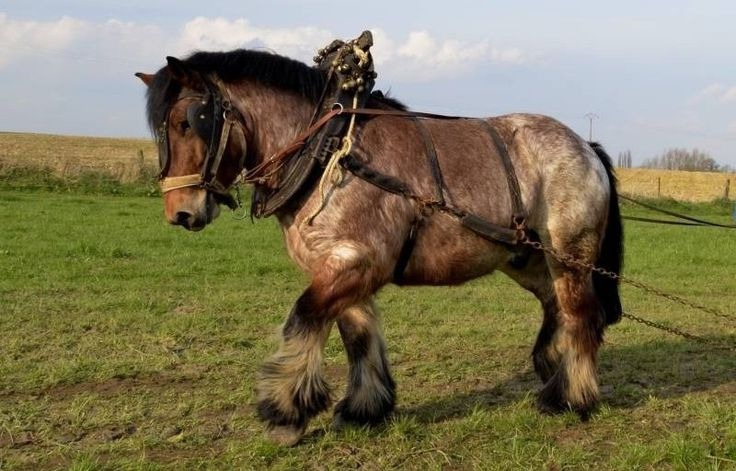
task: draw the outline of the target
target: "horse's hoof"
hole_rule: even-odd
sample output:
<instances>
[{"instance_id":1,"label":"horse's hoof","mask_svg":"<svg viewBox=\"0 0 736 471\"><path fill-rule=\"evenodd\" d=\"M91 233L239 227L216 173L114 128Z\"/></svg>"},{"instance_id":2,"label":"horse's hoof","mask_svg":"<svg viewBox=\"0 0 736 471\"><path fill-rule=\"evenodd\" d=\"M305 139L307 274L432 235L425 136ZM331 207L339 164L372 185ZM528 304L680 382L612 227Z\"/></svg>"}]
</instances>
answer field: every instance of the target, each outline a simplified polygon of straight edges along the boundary
<instances>
[{"instance_id":1,"label":"horse's hoof","mask_svg":"<svg viewBox=\"0 0 736 471\"><path fill-rule=\"evenodd\" d=\"M555 401L551 401L547 398L540 397L537 398L536 405L537 409L541 414L548 415L556 415L564 412L567 408L560 403Z\"/></svg>"},{"instance_id":2,"label":"horse's hoof","mask_svg":"<svg viewBox=\"0 0 736 471\"><path fill-rule=\"evenodd\" d=\"M559 399L546 396L541 392L537 399L537 408L539 412L545 415L555 415L571 411L577 414L583 422L588 421L596 407L596 403L592 402L588 404L580 405L576 406L569 403L564 403Z\"/></svg>"},{"instance_id":3,"label":"horse's hoof","mask_svg":"<svg viewBox=\"0 0 736 471\"><path fill-rule=\"evenodd\" d=\"M336 432L339 432L356 425L356 423L347 419L340 413L336 412L333 417L331 425L331 429Z\"/></svg>"},{"instance_id":4,"label":"horse's hoof","mask_svg":"<svg viewBox=\"0 0 736 471\"><path fill-rule=\"evenodd\" d=\"M266 430L266 435L269 440L281 446L291 447L297 445L305 434L306 426L286 425L282 426L272 426Z\"/></svg>"}]
</instances>

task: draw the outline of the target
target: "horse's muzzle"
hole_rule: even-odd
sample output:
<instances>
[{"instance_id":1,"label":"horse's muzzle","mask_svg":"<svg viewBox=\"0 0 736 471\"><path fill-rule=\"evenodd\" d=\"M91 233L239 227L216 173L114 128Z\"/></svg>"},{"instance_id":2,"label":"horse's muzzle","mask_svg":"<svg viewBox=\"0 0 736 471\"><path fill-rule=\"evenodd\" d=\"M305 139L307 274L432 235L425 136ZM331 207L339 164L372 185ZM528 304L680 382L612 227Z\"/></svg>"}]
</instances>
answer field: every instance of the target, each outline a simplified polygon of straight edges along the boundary
<instances>
[{"instance_id":1,"label":"horse's muzzle","mask_svg":"<svg viewBox=\"0 0 736 471\"><path fill-rule=\"evenodd\" d=\"M203 229L219 215L219 207L218 203L212 194L206 193L202 199L197 198L193 201L190 199L175 198L175 195L167 195L164 197L174 199L166 203L174 203L167 206L166 217L169 223L173 225L180 226L190 231L198 231Z\"/></svg>"},{"instance_id":2,"label":"horse's muzzle","mask_svg":"<svg viewBox=\"0 0 736 471\"><path fill-rule=\"evenodd\" d=\"M195 231L201 230L206 226L207 222L200 219L202 218L198 218L193 214L187 211L178 211L176 214L174 219L169 222L172 224L181 226L188 230Z\"/></svg>"}]
</instances>

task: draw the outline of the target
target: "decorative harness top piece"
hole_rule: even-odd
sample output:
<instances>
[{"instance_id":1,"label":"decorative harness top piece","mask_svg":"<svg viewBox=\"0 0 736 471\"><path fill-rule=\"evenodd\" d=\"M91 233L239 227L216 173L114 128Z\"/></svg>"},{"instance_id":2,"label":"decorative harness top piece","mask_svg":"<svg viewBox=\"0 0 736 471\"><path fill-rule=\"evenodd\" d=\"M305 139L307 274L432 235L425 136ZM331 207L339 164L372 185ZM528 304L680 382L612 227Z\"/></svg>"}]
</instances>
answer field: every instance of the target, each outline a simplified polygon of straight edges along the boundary
<instances>
[{"instance_id":1,"label":"decorative harness top piece","mask_svg":"<svg viewBox=\"0 0 736 471\"><path fill-rule=\"evenodd\" d=\"M306 132L295 140L296 150L291 146L266 160L258 168L247 171L243 181L257 184L252 194L251 214L255 217L268 217L295 199L322 170L323 177L319 191L324 192L325 178L332 177L337 162L350 151L356 115L348 115L344 110L364 107L369 100L376 76L369 50L374 43L370 31L365 31L357 38L347 42L335 40L325 48L318 51L314 59L317 68L323 71L326 77L325 86ZM273 175L278 169L284 169L276 188L265 187L263 178Z\"/></svg>"}]
</instances>

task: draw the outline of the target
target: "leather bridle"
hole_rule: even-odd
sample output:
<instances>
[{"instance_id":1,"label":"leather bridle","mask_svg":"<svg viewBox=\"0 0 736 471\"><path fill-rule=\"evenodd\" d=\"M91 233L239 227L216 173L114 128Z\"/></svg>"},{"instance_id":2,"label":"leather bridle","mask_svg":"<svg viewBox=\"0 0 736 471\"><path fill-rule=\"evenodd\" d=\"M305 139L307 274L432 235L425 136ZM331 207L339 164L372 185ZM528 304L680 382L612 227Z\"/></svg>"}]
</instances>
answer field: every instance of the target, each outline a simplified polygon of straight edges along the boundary
<instances>
[{"instance_id":1,"label":"leather bridle","mask_svg":"<svg viewBox=\"0 0 736 471\"><path fill-rule=\"evenodd\" d=\"M247 152L247 139L243 116L232 104L226 90L215 76L214 77L204 81L206 90L204 94L187 93L180 95L177 101L188 100L194 101L187 109L187 120L191 128L206 144L206 155L200 173L171 177L167 175L170 165L170 142L168 134L168 123L171 111L161 126L158 133L159 161L161 172L159 177L161 190L164 194L173 190L190 187L197 187L213 193L224 203L234 210L239 204L227 190L233 182L225 183L220 179L219 171L231 134L241 140L242 152L238 160L237 174L244 168ZM240 126L240 133L231 133L233 126Z\"/></svg>"}]
</instances>

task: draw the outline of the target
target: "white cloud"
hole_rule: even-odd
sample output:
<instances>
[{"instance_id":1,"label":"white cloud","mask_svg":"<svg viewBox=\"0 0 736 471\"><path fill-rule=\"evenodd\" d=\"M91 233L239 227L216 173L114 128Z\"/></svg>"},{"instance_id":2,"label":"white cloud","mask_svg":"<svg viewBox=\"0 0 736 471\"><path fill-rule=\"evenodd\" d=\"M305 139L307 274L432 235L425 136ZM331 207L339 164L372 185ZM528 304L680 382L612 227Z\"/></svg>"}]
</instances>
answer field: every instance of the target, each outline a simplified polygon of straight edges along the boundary
<instances>
[{"instance_id":1,"label":"white cloud","mask_svg":"<svg viewBox=\"0 0 736 471\"><path fill-rule=\"evenodd\" d=\"M714 102L724 104L736 102L736 86L726 86L720 83L715 83L709 85L698 92L691 100L692 103Z\"/></svg>"},{"instance_id":2,"label":"white cloud","mask_svg":"<svg viewBox=\"0 0 736 471\"><path fill-rule=\"evenodd\" d=\"M380 29L375 29L374 34L375 45L373 54L377 64L386 66L385 72L409 81L429 81L433 79L453 77L466 73L481 64L489 62L500 64L518 65L526 62L526 55L518 48L504 49L492 46L488 40L473 42L466 42L454 39L438 40L426 31L411 32L403 43L397 43L392 40Z\"/></svg>"},{"instance_id":3,"label":"white cloud","mask_svg":"<svg viewBox=\"0 0 736 471\"><path fill-rule=\"evenodd\" d=\"M162 64L165 55L184 55L197 50L230 50L236 48L266 49L310 63L317 49L328 43L337 36L328 30L309 26L290 28L271 28L254 26L246 18L234 19L197 17L185 23L177 34L168 34L157 26L116 20L90 22L68 17L46 22L14 20L0 12L0 68L18 60L29 57L78 66L80 62L117 64L117 67L98 67L97 74L125 68L140 67ZM438 38L426 31L412 31L402 40L395 40L380 28L373 28L374 42L373 55L380 75L391 80L410 82L424 81L460 76L485 63L508 64L515 65L524 63L528 57L519 48L495 48L488 40L466 41L450 38Z\"/></svg>"},{"instance_id":4,"label":"white cloud","mask_svg":"<svg viewBox=\"0 0 736 471\"><path fill-rule=\"evenodd\" d=\"M97 23L66 17L53 21L27 21L10 19L6 14L0 13L0 69L20 60L41 60L45 67L52 63L60 67L53 70L77 70L87 64L98 64L93 73L111 73L118 68L114 66L99 67L99 64L109 64L129 68L137 65L163 62L167 45L165 35L157 26L111 20Z\"/></svg>"},{"instance_id":5,"label":"white cloud","mask_svg":"<svg viewBox=\"0 0 736 471\"><path fill-rule=\"evenodd\" d=\"M379 28L371 28L374 41L374 45L371 49L375 64L379 66L391 61L395 58L397 48L396 44L390 36L383 30Z\"/></svg>"},{"instance_id":6,"label":"white cloud","mask_svg":"<svg viewBox=\"0 0 736 471\"><path fill-rule=\"evenodd\" d=\"M82 35L88 24L82 21L63 16L60 20L47 22L11 20L5 13L0 13L0 68L7 65L11 62L20 58L59 51L66 48Z\"/></svg>"},{"instance_id":7,"label":"white cloud","mask_svg":"<svg viewBox=\"0 0 736 471\"><path fill-rule=\"evenodd\" d=\"M736 102L736 86L733 86L724 91L724 92L720 98L720 101L725 103Z\"/></svg>"},{"instance_id":8,"label":"white cloud","mask_svg":"<svg viewBox=\"0 0 736 471\"><path fill-rule=\"evenodd\" d=\"M411 81L423 81L460 75L483 62L518 64L526 62L526 55L518 48L503 49L491 46L487 39L473 43L450 39L440 41L425 31L410 32L405 42L396 42L381 28L373 28L374 39L373 56L381 75ZM236 48L263 48L310 63L317 49L324 46L336 37L331 31L312 27L286 28L266 28L253 26L247 19L230 20L222 18L212 18L198 17L185 24L175 47L177 55L199 50L228 50Z\"/></svg>"},{"instance_id":9,"label":"white cloud","mask_svg":"<svg viewBox=\"0 0 736 471\"><path fill-rule=\"evenodd\" d=\"M398 48L398 56L400 57L412 59L424 65L435 67L454 67L469 61L481 60L486 57L493 57L487 41L483 41L473 44L468 44L455 40L446 40L440 44L428 33L424 31L410 33L406 43Z\"/></svg>"},{"instance_id":10,"label":"white cloud","mask_svg":"<svg viewBox=\"0 0 736 471\"><path fill-rule=\"evenodd\" d=\"M261 28L252 26L247 19L228 20L223 18L211 18L198 17L184 24L176 49L181 53L186 53L198 50L228 50L238 48L265 48L286 56L309 62L314 55L315 50L328 42L333 37L329 31L312 27L284 28Z\"/></svg>"},{"instance_id":11,"label":"white cloud","mask_svg":"<svg viewBox=\"0 0 736 471\"><path fill-rule=\"evenodd\" d=\"M102 52L112 59L118 58L128 62L138 61L142 58L150 59L154 58L159 61L163 62L164 58L162 54L170 41L166 39L165 35L159 26L117 21L113 19L100 24L95 24L88 35L89 39L94 39Z\"/></svg>"}]
</instances>

